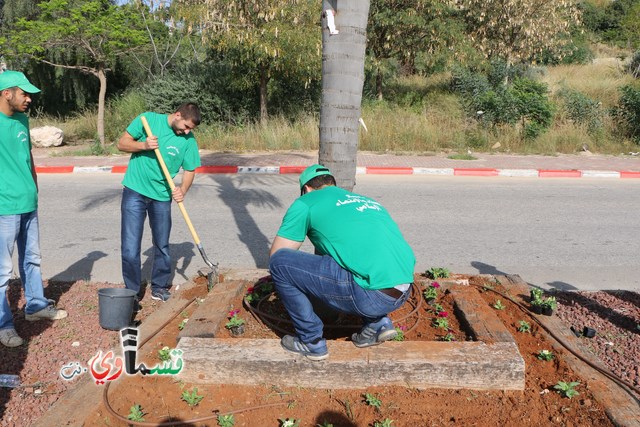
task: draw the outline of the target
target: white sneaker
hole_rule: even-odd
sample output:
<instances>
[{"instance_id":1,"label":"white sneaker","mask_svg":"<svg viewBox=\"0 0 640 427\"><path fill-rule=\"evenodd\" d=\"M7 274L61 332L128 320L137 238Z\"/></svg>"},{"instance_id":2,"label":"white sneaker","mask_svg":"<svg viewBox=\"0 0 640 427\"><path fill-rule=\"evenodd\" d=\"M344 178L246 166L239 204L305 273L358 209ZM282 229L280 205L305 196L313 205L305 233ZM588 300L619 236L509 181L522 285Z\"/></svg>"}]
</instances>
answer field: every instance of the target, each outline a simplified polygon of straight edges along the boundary
<instances>
[{"instance_id":1,"label":"white sneaker","mask_svg":"<svg viewBox=\"0 0 640 427\"><path fill-rule=\"evenodd\" d=\"M17 333L15 329L11 328L0 330L0 341L4 346L9 347L17 347L22 345L24 341Z\"/></svg>"},{"instance_id":2,"label":"white sneaker","mask_svg":"<svg viewBox=\"0 0 640 427\"><path fill-rule=\"evenodd\" d=\"M49 320L59 320L67 317L68 313L64 310L60 309L56 309L53 305L50 305L37 312L30 314L25 314L25 319L28 321L35 321L44 319Z\"/></svg>"}]
</instances>

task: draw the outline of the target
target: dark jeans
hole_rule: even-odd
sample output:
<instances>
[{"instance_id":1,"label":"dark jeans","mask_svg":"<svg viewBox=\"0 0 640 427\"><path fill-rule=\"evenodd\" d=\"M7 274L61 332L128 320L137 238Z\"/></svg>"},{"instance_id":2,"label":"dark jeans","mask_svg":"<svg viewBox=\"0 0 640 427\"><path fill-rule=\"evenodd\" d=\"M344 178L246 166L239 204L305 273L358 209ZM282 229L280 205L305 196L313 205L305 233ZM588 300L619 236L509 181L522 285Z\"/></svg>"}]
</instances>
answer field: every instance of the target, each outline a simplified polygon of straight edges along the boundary
<instances>
[{"instance_id":1,"label":"dark jeans","mask_svg":"<svg viewBox=\"0 0 640 427\"><path fill-rule=\"evenodd\" d=\"M169 281L171 273L169 242L171 227L171 201L157 201L144 196L124 186L122 195L121 210L121 252L123 277L126 288L131 289L139 293L141 285L141 243L145 221L148 213L152 236L153 252L153 259L151 281L151 291L170 287Z\"/></svg>"},{"instance_id":2,"label":"dark jeans","mask_svg":"<svg viewBox=\"0 0 640 427\"><path fill-rule=\"evenodd\" d=\"M410 294L407 290L398 300L377 290L365 290L354 281L352 273L342 268L329 256L321 256L289 249L281 249L271 256L269 268L279 296L290 316L299 339L306 344L323 336L323 322L313 310L312 300L317 299L337 311L360 316L365 324L377 321L402 305Z\"/></svg>"}]
</instances>

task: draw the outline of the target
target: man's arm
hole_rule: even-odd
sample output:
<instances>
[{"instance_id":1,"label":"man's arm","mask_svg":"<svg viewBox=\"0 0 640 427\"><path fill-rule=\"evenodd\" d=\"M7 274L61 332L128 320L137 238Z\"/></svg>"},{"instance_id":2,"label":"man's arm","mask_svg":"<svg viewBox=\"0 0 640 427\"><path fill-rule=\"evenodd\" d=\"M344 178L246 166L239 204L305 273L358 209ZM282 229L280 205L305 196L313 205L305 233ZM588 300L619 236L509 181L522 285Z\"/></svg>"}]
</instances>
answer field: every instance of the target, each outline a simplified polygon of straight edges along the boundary
<instances>
[{"instance_id":1,"label":"man's arm","mask_svg":"<svg viewBox=\"0 0 640 427\"><path fill-rule=\"evenodd\" d=\"M181 185L174 188L172 195L173 199L177 202L182 202L185 196L192 184L195 176L195 171L187 171L183 171L183 172Z\"/></svg>"},{"instance_id":2,"label":"man's arm","mask_svg":"<svg viewBox=\"0 0 640 427\"><path fill-rule=\"evenodd\" d=\"M134 139L129 133L125 131L122 135L118 142L117 148L121 151L129 153L133 153L142 151L153 150L158 148L158 141L156 136L151 136L147 138L145 142L140 142Z\"/></svg>"},{"instance_id":3,"label":"man's arm","mask_svg":"<svg viewBox=\"0 0 640 427\"><path fill-rule=\"evenodd\" d=\"M286 248L296 250L300 248L303 242L294 241L280 236L276 236L273 242L270 252L270 257L276 252L281 249Z\"/></svg>"}]
</instances>

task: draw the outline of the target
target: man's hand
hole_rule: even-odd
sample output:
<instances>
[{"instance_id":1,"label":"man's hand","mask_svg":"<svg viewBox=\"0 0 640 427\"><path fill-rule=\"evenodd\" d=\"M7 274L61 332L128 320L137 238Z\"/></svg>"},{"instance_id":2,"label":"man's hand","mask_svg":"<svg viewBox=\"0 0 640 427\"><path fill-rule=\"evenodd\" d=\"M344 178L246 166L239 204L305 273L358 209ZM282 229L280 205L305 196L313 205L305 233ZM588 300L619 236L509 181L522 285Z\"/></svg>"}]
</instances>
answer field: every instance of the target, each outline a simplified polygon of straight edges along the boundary
<instances>
[{"instance_id":1,"label":"man's hand","mask_svg":"<svg viewBox=\"0 0 640 427\"><path fill-rule=\"evenodd\" d=\"M125 131L122 135L118 142L118 150L129 153L134 153L143 151L154 150L159 147L158 140L156 136L148 136L145 142L141 142L134 139L129 133Z\"/></svg>"},{"instance_id":2,"label":"man's hand","mask_svg":"<svg viewBox=\"0 0 640 427\"><path fill-rule=\"evenodd\" d=\"M154 150L158 148L159 147L158 142L158 138L155 136L148 136L144 144L146 150Z\"/></svg>"},{"instance_id":3,"label":"man's hand","mask_svg":"<svg viewBox=\"0 0 640 427\"><path fill-rule=\"evenodd\" d=\"M179 203L184 201L184 194L182 190L179 186L175 186L172 192L172 196L175 201Z\"/></svg>"}]
</instances>

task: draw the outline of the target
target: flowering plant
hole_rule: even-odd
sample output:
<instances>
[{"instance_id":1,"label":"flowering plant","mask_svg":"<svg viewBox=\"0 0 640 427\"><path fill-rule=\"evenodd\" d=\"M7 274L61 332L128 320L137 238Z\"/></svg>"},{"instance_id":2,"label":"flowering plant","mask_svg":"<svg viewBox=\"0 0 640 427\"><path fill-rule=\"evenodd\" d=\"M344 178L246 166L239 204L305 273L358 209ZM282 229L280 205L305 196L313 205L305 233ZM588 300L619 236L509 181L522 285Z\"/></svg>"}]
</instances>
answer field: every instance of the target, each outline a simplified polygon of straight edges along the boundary
<instances>
[{"instance_id":1,"label":"flowering plant","mask_svg":"<svg viewBox=\"0 0 640 427\"><path fill-rule=\"evenodd\" d=\"M274 292L274 284L271 280L271 276L267 276L260 279L256 282L255 286L248 288L245 295L245 301L250 304L255 304L264 297Z\"/></svg>"},{"instance_id":2,"label":"flowering plant","mask_svg":"<svg viewBox=\"0 0 640 427\"><path fill-rule=\"evenodd\" d=\"M235 327L243 325L245 322L245 320L238 316L240 310L236 309L232 310L228 313L228 319L229 319L225 326L225 327L229 329Z\"/></svg>"},{"instance_id":3,"label":"flowering plant","mask_svg":"<svg viewBox=\"0 0 640 427\"><path fill-rule=\"evenodd\" d=\"M435 319L434 320L434 325L439 328L446 329L447 329L448 331L449 327L448 321L446 317L439 317Z\"/></svg>"},{"instance_id":4,"label":"flowering plant","mask_svg":"<svg viewBox=\"0 0 640 427\"><path fill-rule=\"evenodd\" d=\"M440 286L438 282L432 282L429 286L423 293L425 299L430 300L434 299L436 298L438 293L438 289Z\"/></svg>"}]
</instances>

